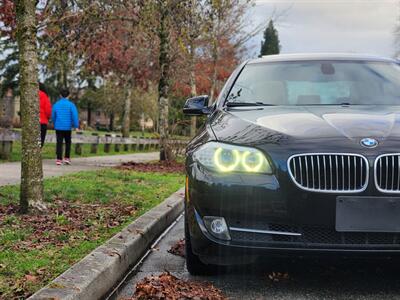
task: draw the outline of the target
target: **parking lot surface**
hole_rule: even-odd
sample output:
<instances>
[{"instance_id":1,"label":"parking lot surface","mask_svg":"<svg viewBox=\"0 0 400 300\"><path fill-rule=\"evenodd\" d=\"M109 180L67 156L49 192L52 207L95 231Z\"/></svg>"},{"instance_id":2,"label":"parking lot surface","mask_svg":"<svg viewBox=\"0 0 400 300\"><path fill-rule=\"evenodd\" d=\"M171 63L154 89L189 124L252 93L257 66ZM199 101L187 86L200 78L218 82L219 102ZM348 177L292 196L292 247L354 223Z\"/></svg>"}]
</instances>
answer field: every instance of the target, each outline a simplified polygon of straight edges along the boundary
<instances>
[{"instance_id":1,"label":"parking lot surface","mask_svg":"<svg viewBox=\"0 0 400 300\"><path fill-rule=\"evenodd\" d=\"M254 265L232 268L221 274L213 276L192 276L186 271L185 260L181 257L168 253L169 249L180 239L184 237L183 217L177 223L155 246L148 257L136 269L120 289L113 295L113 299L125 299L133 296L135 284L146 276L155 275L168 271L180 278L193 280L208 281L212 283L218 288L222 290L229 299L400 299L400 260L386 259L375 260L367 259L358 260L354 259L273 259Z\"/></svg>"}]
</instances>

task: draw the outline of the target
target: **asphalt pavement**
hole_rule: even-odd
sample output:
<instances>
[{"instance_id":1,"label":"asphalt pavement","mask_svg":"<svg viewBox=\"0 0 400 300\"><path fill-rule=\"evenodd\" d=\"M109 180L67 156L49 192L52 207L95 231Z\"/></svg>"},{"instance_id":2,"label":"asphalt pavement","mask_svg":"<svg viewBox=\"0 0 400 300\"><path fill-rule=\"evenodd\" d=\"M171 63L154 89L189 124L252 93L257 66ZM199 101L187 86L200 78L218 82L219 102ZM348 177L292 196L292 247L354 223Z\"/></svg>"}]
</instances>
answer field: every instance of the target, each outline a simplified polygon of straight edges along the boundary
<instances>
[{"instance_id":1,"label":"asphalt pavement","mask_svg":"<svg viewBox=\"0 0 400 300\"><path fill-rule=\"evenodd\" d=\"M132 273L121 287L110 299L128 299L133 295L135 284L146 276L161 274L165 270L180 278L193 280L208 281L212 283L218 288L222 290L229 299L400 299L400 260L386 259L382 260L330 259L273 259L249 266L229 269L225 273L212 276L192 276L187 272L184 259L167 252L174 244L184 236L183 218L158 242L144 261ZM276 273L286 274L287 278Z\"/></svg>"},{"instance_id":2,"label":"asphalt pavement","mask_svg":"<svg viewBox=\"0 0 400 300\"><path fill-rule=\"evenodd\" d=\"M72 158L72 165L67 165L57 166L54 160L43 160L43 164L44 176L45 178L49 177L60 176L81 171L94 170L105 167L110 167L119 165L124 162L134 161L137 162L144 162L153 160L157 160L159 156L159 152L152 152L150 153L139 153L119 155L102 156L81 158ZM20 183L21 166L21 162L13 162L9 163L0 163L0 186Z\"/></svg>"}]
</instances>

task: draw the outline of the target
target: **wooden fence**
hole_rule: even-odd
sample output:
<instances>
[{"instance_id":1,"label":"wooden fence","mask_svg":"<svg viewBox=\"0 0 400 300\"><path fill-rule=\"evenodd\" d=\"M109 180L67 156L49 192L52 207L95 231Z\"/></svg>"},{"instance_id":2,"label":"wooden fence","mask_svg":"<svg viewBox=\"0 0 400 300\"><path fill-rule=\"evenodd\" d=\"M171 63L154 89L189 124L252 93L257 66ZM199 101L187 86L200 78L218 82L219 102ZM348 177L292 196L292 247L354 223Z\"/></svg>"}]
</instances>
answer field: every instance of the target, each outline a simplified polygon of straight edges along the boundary
<instances>
[{"instance_id":1,"label":"wooden fence","mask_svg":"<svg viewBox=\"0 0 400 300\"><path fill-rule=\"evenodd\" d=\"M92 135L85 135L79 132L78 132L72 136L72 142L74 146L75 155L81 155L84 144L90 144L90 153L95 154L98 152L99 147L103 147L105 153L109 153L114 146L114 152L129 151L154 151L158 150L160 144L159 139L138 137L124 138L118 135L105 134L104 136L100 136L96 133L92 133ZM9 159L11 155L13 146L13 142L21 140L21 136L20 132L9 130L4 130L0 129L0 159ZM175 154L182 154L188 141L186 140L180 140L174 139L169 142ZM56 143L56 138L55 134L48 134L46 137L46 143Z\"/></svg>"}]
</instances>

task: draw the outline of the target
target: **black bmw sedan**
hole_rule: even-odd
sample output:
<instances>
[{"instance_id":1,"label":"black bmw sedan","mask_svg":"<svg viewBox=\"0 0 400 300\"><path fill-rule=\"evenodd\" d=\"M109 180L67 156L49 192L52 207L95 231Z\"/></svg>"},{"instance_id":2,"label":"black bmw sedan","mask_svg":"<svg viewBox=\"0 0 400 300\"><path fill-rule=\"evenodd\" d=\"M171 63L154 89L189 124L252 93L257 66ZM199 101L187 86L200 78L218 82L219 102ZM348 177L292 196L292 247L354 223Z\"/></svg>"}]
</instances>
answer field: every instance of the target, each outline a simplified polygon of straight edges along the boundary
<instances>
[{"instance_id":1,"label":"black bmw sedan","mask_svg":"<svg viewBox=\"0 0 400 300\"><path fill-rule=\"evenodd\" d=\"M185 234L187 267L192 274L206 273L218 265L244 264L251 263L265 255L352 254L361 255L366 254L393 255L400 252L400 66L397 61L385 58L348 54L310 54L306 55L275 55L247 61L238 67L229 78L215 103L208 107L208 96L195 97L187 100L183 111L189 115L207 115L206 125L188 145L186 160Z\"/></svg>"}]
</instances>

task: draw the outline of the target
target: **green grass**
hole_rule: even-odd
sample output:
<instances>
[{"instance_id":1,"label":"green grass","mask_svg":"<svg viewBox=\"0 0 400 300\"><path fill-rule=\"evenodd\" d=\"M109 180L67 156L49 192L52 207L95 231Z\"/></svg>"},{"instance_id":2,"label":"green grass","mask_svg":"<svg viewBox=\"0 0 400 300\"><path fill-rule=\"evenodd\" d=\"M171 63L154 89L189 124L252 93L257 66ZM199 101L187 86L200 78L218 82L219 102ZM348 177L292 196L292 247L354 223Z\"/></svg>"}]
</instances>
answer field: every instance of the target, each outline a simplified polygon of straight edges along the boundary
<instances>
[{"instance_id":1,"label":"green grass","mask_svg":"<svg viewBox=\"0 0 400 300\"><path fill-rule=\"evenodd\" d=\"M164 199L184 185L184 175L178 174L142 173L112 169L84 172L45 180L45 200L49 205L49 211L45 213L33 212L25 217L14 212L5 214L0 212L0 299L23 299L49 282L87 254L119 231L139 216L158 204ZM6 207L18 205L19 186L6 186L0 188L0 207L4 213Z\"/></svg>"}]
</instances>

